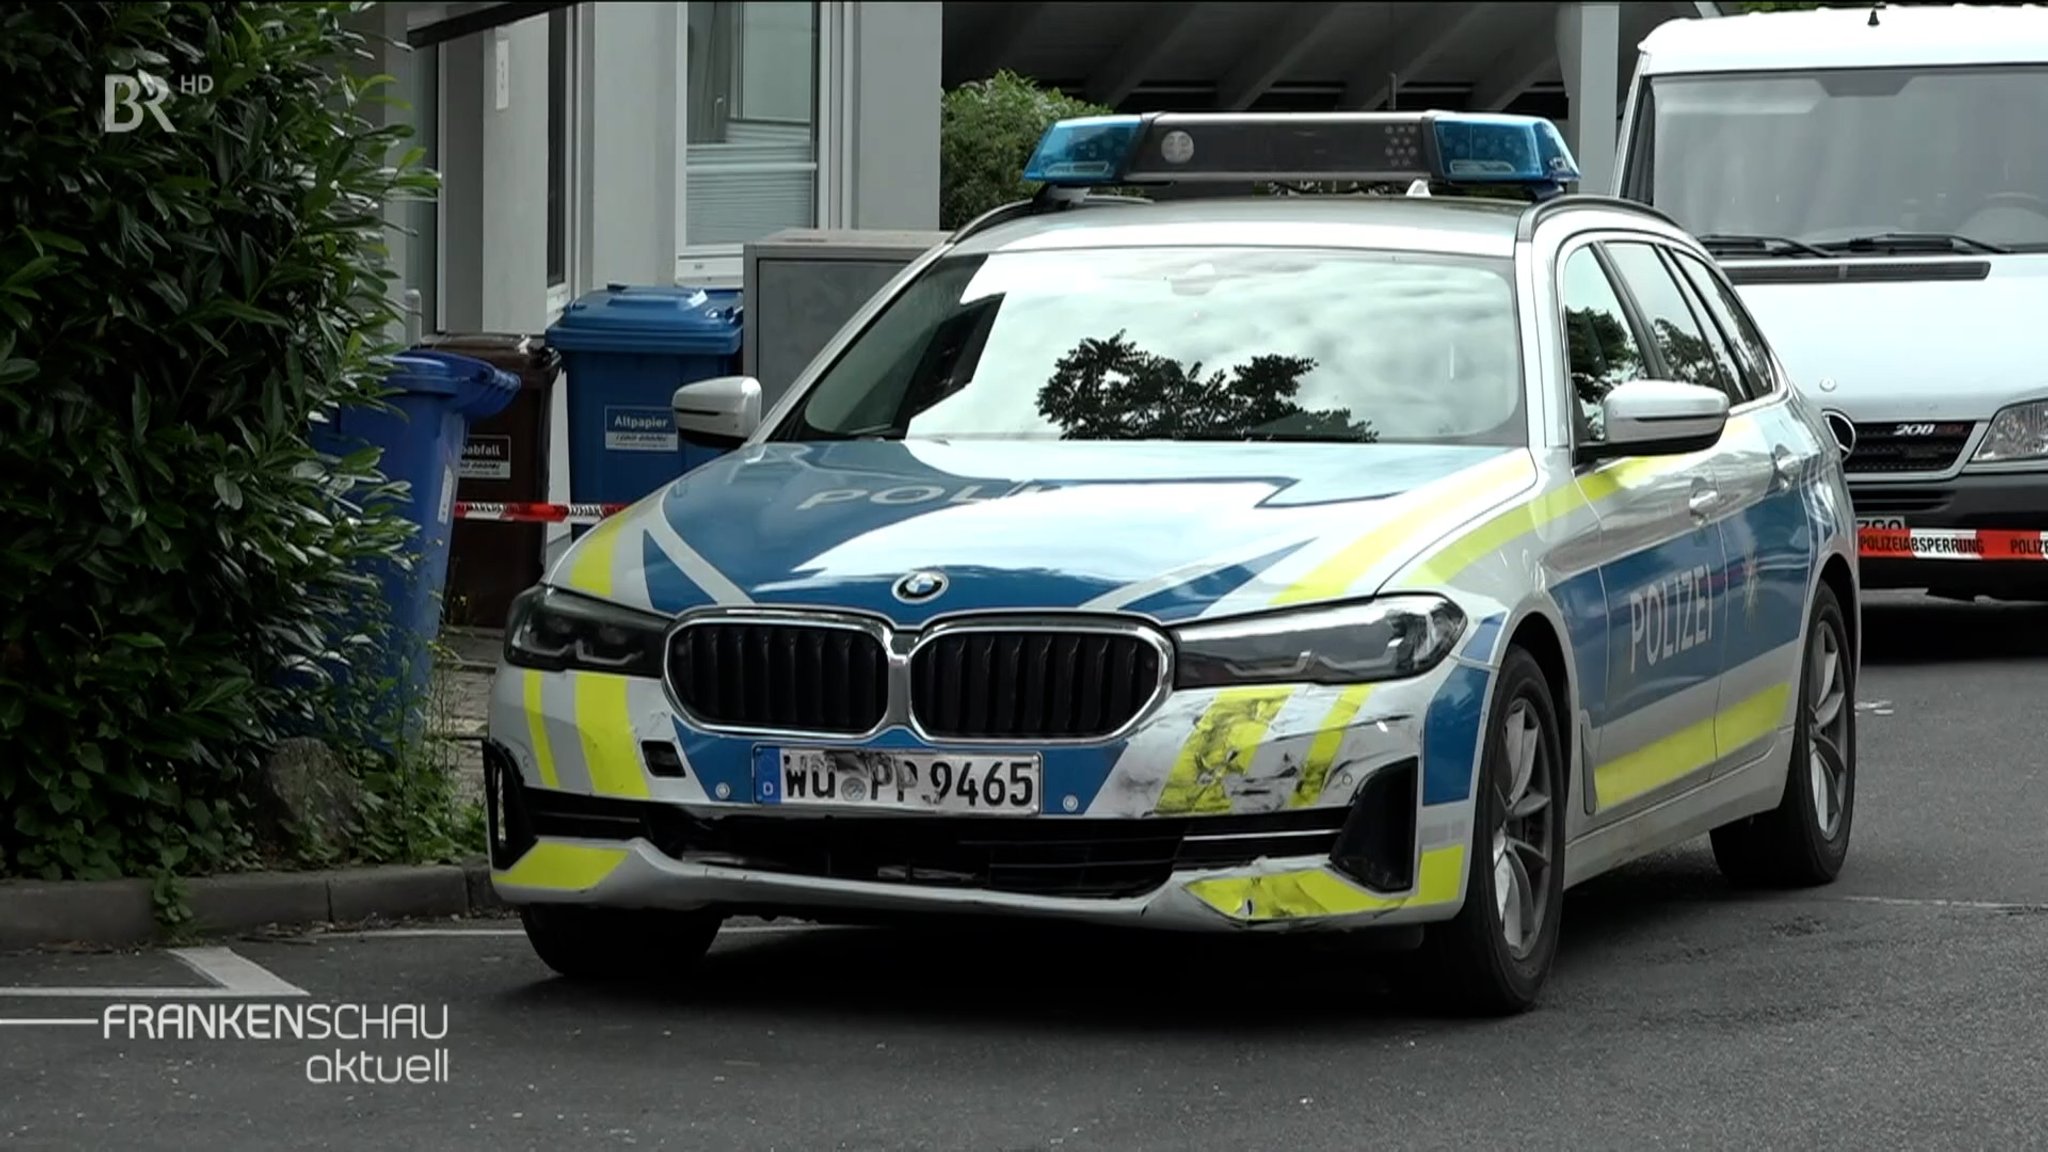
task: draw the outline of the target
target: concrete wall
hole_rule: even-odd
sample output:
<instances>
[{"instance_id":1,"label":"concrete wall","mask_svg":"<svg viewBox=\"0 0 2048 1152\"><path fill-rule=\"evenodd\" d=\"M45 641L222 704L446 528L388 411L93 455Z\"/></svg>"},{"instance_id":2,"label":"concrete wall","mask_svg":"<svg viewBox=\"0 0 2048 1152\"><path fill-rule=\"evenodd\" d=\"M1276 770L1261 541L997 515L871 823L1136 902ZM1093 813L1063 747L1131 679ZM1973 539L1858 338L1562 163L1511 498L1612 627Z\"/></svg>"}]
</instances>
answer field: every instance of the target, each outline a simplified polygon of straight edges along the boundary
<instances>
[{"instance_id":1,"label":"concrete wall","mask_svg":"<svg viewBox=\"0 0 2048 1152\"><path fill-rule=\"evenodd\" d=\"M893 230L923 230L937 228L939 207L939 149L943 5L926 2L866 2L841 5L850 12L848 41L853 93L851 147L842 162L848 165L852 191L852 217L843 221L821 221L819 226Z\"/></svg>"}]
</instances>

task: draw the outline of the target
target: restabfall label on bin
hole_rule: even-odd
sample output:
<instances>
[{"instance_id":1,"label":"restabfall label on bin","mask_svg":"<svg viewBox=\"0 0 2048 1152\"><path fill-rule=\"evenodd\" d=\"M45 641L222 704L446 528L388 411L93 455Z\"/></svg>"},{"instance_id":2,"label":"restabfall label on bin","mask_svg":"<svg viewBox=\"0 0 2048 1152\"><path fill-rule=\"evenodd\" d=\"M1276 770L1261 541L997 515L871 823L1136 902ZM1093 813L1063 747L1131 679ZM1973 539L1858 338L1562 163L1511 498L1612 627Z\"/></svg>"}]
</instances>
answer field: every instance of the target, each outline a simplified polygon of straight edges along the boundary
<instances>
[{"instance_id":1,"label":"restabfall label on bin","mask_svg":"<svg viewBox=\"0 0 2048 1152\"><path fill-rule=\"evenodd\" d=\"M641 451L674 453L680 450L672 409L666 408L623 406L605 406L605 449L613 451Z\"/></svg>"},{"instance_id":2,"label":"restabfall label on bin","mask_svg":"<svg viewBox=\"0 0 2048 1152\"><path fill-rule=\"evenodd\" d=\"M512 479L510 456L511 437L507 435L471 435L466 440L461 458L460 475L462 479L505 481Z\"/></svg>"}]
</instances>

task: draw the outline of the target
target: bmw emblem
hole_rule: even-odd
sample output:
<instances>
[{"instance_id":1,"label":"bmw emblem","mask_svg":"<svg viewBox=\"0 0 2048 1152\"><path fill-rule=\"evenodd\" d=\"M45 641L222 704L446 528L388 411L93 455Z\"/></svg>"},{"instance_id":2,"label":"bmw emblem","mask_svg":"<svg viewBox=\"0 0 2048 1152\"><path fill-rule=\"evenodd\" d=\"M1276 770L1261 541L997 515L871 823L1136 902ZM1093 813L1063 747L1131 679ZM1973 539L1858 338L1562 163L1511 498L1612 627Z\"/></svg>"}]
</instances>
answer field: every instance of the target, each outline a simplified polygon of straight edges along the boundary
<instances>
[{"instance_id":1,"label":"bmw emblem","mask_svg":"<svg viewBox=\"0 0 2048 1152\"><path fill-rule=\"evenodd\" d=\"M907 603L923 602L940 595L948 585L948 580L942 573L930 570L920 570L904 576L895 583L893 593L896 598Z\"/></svg>"}]
</instances>

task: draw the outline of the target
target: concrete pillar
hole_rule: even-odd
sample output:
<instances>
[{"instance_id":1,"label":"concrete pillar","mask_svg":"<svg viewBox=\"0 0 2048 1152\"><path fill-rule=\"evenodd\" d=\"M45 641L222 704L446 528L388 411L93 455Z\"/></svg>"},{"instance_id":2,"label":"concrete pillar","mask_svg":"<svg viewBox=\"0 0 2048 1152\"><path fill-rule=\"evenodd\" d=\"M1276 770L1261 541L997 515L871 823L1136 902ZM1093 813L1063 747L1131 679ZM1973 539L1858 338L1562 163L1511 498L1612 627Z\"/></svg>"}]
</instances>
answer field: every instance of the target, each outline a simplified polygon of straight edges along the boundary
<instances>
[{"instance_id":1,"label":"concrete pillar","mask_svg":"<svg viewBox=\"0 0 2048 1152\"><path fill-rule=\"evenodd\" d=\"M838 157L852 184L852 217L844 225L864 229L930 230L939 226L939 148L943 46L942 5L925 2L873 2L841 4L848 14L852 107L837 110L853 122L850 150ZM823 93L825 101L845 102L840 91ZM831 146L829 138L820 138L821 149Z\"/></svg>"},{"instance_id":2,"label":"concrete pillar","mask_svg":"<svg viewBox=\"0 0 2048 1152\"><path fill-rule=\"evenodd\" d=\"M502 332L538 332L545 326L547 309L548 69L548 18L543 14L480 35L482 155L480 220L482 229L480 318L483 329ZM498 52L506 53L505 86L498 87Z\"/></svg>"},{"instance_id":3,"label":"concrete pillar","mask_svg":"<svg viewBox=\"0 0 2048 1152\"><path fill-rule=\"evenodd\" d=\"M588 131L584 261L580 289L598 288L607 283L664 284L673 281L677 248L676 155L680 137L676 88L680 60L675 49L680 5L672 3L592 4L582 16L589 36L587 102L570 135Z\"/></svg>"},{"instance_id":4,"label":"concrete pillar","mask_svg":"<svg viewBox=\"0 0 2048 1152\"><path fill-rule=\"evenodd\" d=\"M1582 177L1578 190L1605 195L1612 192L1619 126L1620 4L1612 2L1571 2L1558 5L1556 40L1570 112L1567 139L1579 163Z\"/></svg>"}]
</instances>

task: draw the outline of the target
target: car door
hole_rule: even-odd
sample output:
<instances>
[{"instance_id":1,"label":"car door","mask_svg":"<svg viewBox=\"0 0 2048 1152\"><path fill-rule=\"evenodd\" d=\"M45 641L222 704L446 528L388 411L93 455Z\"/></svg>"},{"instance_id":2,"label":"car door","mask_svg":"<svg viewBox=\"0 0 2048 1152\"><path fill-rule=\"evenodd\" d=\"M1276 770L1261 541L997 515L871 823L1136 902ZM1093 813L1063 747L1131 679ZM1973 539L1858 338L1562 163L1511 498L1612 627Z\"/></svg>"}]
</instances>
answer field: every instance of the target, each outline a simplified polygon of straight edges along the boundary
<instances>
[{"instance_id":1,"label":"car door","mask_svg":"<svg viewBox=\"0 0 2048 1152\"><path fill-rule=\"evenodd\" d=\"M1708 344L1715 347L1737 405L1715 462L1723 498L1731 508L1721 525L1729 563L1723 586L1729 589L1731 626L1726 634L1722 688L1716 715L1716 739L1724 773L1774 751L1780 723L1788 722L1802 667L1804 630L1821 537L1815 518L1825 516L1822 471L1826 453L1833 450L1794 412L1786 383L1778 379L1767 346L1726 278L1700 257L1675 246L1664 253L1683 278L1708 324Z\"/></svg>"},{"instance_id":2,"label":"car door","mask_svg":"<svg viewBox=\"0 0 2048 1152\"><path fill-rule=\"evenodd\" d=\"M1589 720L1595 731L1589 802L1596 825L1705 781L1718 759L1712 723L1719 691L1727 607L1714 582L1726 563L1716 517L1722 509L1712 450L1680 456L1612 459L1591 468L1579 479L1598 517L1602 556L1600 574L1607 626L1606 663L1598 694L1587 693ZM1562 279L1568 326L1580 330L1579 341L1606 344L1605 359L1635 361L1623 378L1673 378L1675 361L1701 336L1677 284L1648 248L1649 266L1630 270L1610 254L1629 251L1634 241L1609 240L1566 256ZM1578 432L1596 438L1597 403L1611 383L1586 385L1582 371L1574 373L1583 415Z\"/></svg>"}]
</instances>

